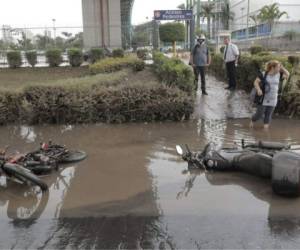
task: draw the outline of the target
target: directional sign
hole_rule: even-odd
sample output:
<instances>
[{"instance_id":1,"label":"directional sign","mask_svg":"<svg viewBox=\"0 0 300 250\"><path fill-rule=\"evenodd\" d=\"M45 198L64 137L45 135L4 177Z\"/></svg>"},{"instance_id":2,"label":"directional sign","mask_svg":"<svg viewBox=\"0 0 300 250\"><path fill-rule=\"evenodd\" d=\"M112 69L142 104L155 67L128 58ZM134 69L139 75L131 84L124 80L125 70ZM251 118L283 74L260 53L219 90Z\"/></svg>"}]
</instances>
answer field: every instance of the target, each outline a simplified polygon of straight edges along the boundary
<instances>
[{"instance_id":1,"label":"directional sign","mask_svg":"<svg viewBox=\"0 0 300 250\"><path fill-rule=\"evenodd\" d=\"M193 18L193 11L191 10L155 10L154 13L154 19L157 20L192 20Z\"/></svg>"}]
</instances>

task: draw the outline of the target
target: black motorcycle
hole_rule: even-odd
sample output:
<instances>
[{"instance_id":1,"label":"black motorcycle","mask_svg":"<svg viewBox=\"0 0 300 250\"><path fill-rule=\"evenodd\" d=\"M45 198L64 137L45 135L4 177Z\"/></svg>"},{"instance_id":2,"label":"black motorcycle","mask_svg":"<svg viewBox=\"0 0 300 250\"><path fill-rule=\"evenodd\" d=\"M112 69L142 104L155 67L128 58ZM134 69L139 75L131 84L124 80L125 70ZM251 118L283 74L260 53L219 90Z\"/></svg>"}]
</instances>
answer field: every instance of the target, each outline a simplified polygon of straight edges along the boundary
<instances>
[{"instance_id":1,"label":"black motorcycle","mask_svg":"<svg viewBox=\"0 0 300 250\"><path fill-rule=\"evenodd\" d=\"M31 171L37 175L42 175L49 174L53 171L57 171L60 164L64 164L78 162L84 160L87 156L86 152L75 150L68 150L65 146L54 144L50 141L47 143L41 143L39 149L35 151L29 153L17 160L17 163L23 166Z\"/></svg>"},{"instance_id":2,"label":"black motorcycle","mask_svg":"<svg viewBox=\"0 0 300 250\"><path fill-rule=\"evenodd\" d=\"M33 184L38 186L44 191L48 190L48 185L44 182L38 177L28 169L18 164L8 162L3 155L0 158L0 175L4 175L10 179L18 181L22 183Z\"/></svg>"},{"instance_id":3,"label":"black motorcycle","mask_svg":"<svg viewBox=\"0 0 300 250\"><path fill-rule=\"evenodd\" d=\"M38 186L44 191L48 190L47 184L42 181L37 175L44 175L49 174L53 171L59 169L59 164L63 164L72 163L84 160L87 156L86 152L74 150L69 150L64 146L54 144L50 141L49 143L42 143L39 149L35 151L25 154L24 155L20 154L10 157L6 157L5 152L6 151L0 152L0 175L3 174L12 179L15 179L24 183L29 183L29 182Z\"/></svg>"},{"instance_id":4,"label":"black motorcycle","mask_svg":"<svg viewBox=\"0 0 300 250\"><path fill-rule=\"evenodd\" d=\"M207 144L203 150L199 152L192 152L186 144L185 151L178 144L176 147L177 153L182 156L183 160L187 161L190 168L198 168L210 171L240 171L260 177L272 179L272 188L277 194L291 196L300 196L300 154L293 152L290 145L282 143L270 142L260 142L249 144L247 144L243 140L241 148L237 146L230 148L222 148L218 149L211 143Z\"/></svg>"}]
</instances>

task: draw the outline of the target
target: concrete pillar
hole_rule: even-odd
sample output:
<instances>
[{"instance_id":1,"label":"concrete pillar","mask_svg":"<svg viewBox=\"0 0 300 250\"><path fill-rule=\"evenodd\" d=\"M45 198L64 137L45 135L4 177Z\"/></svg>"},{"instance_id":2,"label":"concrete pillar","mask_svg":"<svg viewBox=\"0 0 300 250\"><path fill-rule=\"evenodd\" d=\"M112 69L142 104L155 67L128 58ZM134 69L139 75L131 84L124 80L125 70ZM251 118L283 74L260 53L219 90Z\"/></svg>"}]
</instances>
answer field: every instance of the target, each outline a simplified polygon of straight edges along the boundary
<instances>
[{"instance_id":1,"label":"concrete pillar","mask_svg":"<svg viewBox=\"0 0 300 250\"><path fill-rule=\"evenodd\" d=\"M122 47L121 36L121 15L120 0L82 0L83 21L84 41L84 45L86 49L93 47Z\"/></svg>"}]
</instances>

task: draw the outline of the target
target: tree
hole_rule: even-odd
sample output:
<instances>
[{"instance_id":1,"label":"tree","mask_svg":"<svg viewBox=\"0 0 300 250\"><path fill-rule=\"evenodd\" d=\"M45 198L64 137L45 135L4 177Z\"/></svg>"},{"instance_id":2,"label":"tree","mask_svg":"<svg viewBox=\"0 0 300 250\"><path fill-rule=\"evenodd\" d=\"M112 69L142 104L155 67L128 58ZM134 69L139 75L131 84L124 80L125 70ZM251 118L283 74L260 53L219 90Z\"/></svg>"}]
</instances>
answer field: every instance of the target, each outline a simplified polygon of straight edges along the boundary
<instances>
[{"instance_id":1,"label":"tree","mask_svg":"<svg viewBox=\"0 0 300 250\"><path fill-rule=\"evenodd\" d=\"M134 32L132 40L132 46L135 48L147 45L149 41L147 32L146 31L142 31L140 32Z\"/></svg>"},{"instance_id":2,"label":"tree","mask_svg":"<svg viewBox=\"0 0 300 250\"><path fill-rule=\"evenodd\" d=\"M78 32L80 33L75 34L73 38L72 36L71 38L67 40L67 47L70 48L70 47L73 48L83 48L83 32Z\"/></svg>"},{"instance_id":3,"label":"tree","mask_svg":"<svg viewBox=\"0 0 300 250\"><path fill-rule=\"evenodd\" d=\"M211 17L212 19L214 15L213 11L215 7L215 4L212 2L208 2L208 3L202 6L202 9L201 14L203 17L203 22L206 18L207 20L207 28L208 38L212 37L211 36Z\"/></svg>"},{"instance_id":4,"label":"tree","mask_svg":"<svg viewBox=\"0 0 300 250\"><path fill-rule=\"evenodd\" d=\"M229 2L226 0L224 6L222 6L221 19L224 25L224 29L230 30L229 29L229 22L233 20L234 20L235 15L234 12L231 11Z\"/></svg>"},{"instance_id":5,"label":"tree","mask_svg":"<svg viewBox=\"0 0 300 250\"><path fill-rule=\"evenodd\" d=\"M176 56L176 42L179 41L184 41L185 39L185 28L183 24L174 22L175 23L168 23L160 25L159 29L159 33L161 41L165 42L169 42L172 43L173 47L174 56Z\"/></svg>"},{"instance_id":6,"label":"tree","mask_svg":"<svg viewBox=\"0 0 300 250\"><path fill-rule=\"evenodd\" d=\"M178 4L177 9L183 10L187 9L186 8L184 3L179 5Z\"/></svg>"},{"instance_id":7,"label":"tree","mask_svg":"<svg viewBox=\"0 0 300 250\"><path fill-rule=\"evenodd\" d=\"M259 24L259 20L258 15L254 15L256 14L252 15L251 14L250 18L254 23L256 26Z\"/></svg>"},{"instance_id":8,"label":"tree","mask_svg":"<svg viewBox=\"0 0 300 250\"><path fill-rule=\"evenodd\" d=\"M36 36L36 44L38 49L41 50L45 50L47 48L54 46L54 40L50 37L46 35L40 35L40 34Z\"/></svg>"},{"instance_id":9,"label":"tree","mask_svg":"<svg viewBox=\"0 0 300 250\"><path fill-rule=\"evenodd\" d=\"M72 37L72 33L66 32L61 32L61 34L65 36L67 38L68 38Z\"/></svg>"},{"instance_id":10,"label":"tree","mask_svg":"<svg viewBox=\"0 0 300 250\"><path fill-rule=\"evenodd\" d=\"M30 50L34 49L34 45L32 43L31 39L28 39L26 36L25 32L22 32L22 36L20 40L19 38L18 41L19 49L24 50Z\"/></svg>"},{"instance_id":11,"label":"tree","mask_svg":"<svg viewBox=\"0 0 300 250\"><path fill-rule=\"evenodd\" d=\"M5 42L1 39L0 40L0 50L5 50L6 46Z\"/></svg>"},{"instance_id":12,"label":"tree","mask_svg":"<svg viewBox=\"0 0 300 250\"><path fill-rule=\"evenodd\" d=\"M273 27L275 22L281 19L284 15L288 16L288 13L284 11L282 12L280 11L278 3L274 3L274 4L264 6L262 9L261 8L257 17L259 21L263 23L267 23L270 25L271 29L271 31Z\"/></svg>"}]
</instances>

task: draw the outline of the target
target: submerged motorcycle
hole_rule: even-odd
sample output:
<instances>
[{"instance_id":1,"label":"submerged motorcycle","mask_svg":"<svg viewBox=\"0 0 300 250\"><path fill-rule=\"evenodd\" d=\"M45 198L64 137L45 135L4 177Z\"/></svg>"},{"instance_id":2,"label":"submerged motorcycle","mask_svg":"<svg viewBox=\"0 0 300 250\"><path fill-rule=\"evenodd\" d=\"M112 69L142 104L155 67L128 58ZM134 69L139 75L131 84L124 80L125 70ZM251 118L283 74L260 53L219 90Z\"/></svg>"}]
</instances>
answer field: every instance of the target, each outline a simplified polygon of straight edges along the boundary
<instances>
[{"instance_id":1,"label":"submerged motorcycle","mask_svg":"<svg viewBox=\"0 0 300 250\"><path fill-rule=\"evenodd\" d=\"M18 154L10 157L6 157L6 151L0 152L0 175L3 174L10 178L19 180L23 183L31 183L40 187L44 191L48 190L47 184L40 179L37 175L42 175L49 174L53 171L59 169L59 164L73 163L84 160L87 156L86 152L74 150L69 150L64 146L54 144L50 141L49 143L42 143L39 149L35 151L22 155L23 154Z\"/></svg>"},{"instance_id":2,"label":"submerged motorcycle","mask_svg":"<svg viewBox=\"0 0 300 250\"><path fill-rule=\"evenodd\" d=\"M7 162L7 161L4 157L0 157L0 176L3 174L9 178L12 179L20 181L22 183L30 183L38 186L44 191L48 190L48 185L44 182L28 169L18 164L14 163Z\"/></svg>"},{"instance_id":3,"label":"submerged motorcycle","mask_svg":"<svg viewBox=\"0 0 300 250\"><path fill-rule=\"evenodd\" d=\"M199 152L192 152L187 145L185 146L186 150L184 151L182 147L178 145L176 147L177 152L189 165L189 169L194 167L210 171L241 171L246 173L264 178L268 178L272 180L272 188L275 193L286 196L300 196L300 154L294 153L290 145L282 143L270 142L265 142L261 141L256 143L248 144L242 141L242 147L222 148L217 148L211 143L207 144L203 150Z\"/></svg>"}]
</instances>

